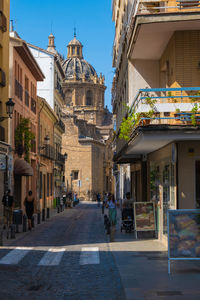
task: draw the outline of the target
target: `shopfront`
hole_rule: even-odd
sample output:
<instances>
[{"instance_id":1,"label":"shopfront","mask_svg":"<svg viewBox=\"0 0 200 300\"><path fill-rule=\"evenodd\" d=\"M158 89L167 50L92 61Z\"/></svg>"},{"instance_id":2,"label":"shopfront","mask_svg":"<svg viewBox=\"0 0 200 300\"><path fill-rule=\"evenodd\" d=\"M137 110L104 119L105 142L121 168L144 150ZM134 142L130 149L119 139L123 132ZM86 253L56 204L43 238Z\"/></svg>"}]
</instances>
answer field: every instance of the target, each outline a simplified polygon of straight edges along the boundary
<instances>
[{"instance_id":1,"label":"shopfront","mask_svg":"<svg viewBox=\"0 0 200 300\"><path fill-rule=\"evenodd\" d=\"M168 209L176 209L176 165L174 157L174 149L175 145L171 144L149 155L149 177L150 185L149 183L150 193L149 191L150 201L155 202L155 209L157 234L159 238L167 239L167 213Z\"/></svg>"}]
</instances>

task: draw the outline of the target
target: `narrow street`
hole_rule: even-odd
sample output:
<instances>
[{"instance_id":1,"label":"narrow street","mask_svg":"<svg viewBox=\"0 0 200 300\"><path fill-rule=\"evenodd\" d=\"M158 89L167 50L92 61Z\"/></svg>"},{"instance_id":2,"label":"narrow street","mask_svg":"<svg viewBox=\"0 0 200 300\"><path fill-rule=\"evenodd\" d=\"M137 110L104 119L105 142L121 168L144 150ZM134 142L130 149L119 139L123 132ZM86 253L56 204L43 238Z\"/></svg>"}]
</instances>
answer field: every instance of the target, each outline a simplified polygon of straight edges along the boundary
<instances>
[{"instance_id":1,"label":"narrow street","mask_svg":"<svg viewBox=\"0 0 200 300\"><path fill-rule=\"evenodd\" d=\"M9 246L0 249L0 287L1 285L0 299L72 299L70 300L81 299L110 300L125 299L119 273L115 264L104 230L103 222L100 208L97 208L96 203L82 203L72 209L67 209L64 213L56 215L46 222L36 227L32 232L28 233L17 239Z\"/></svg>"}]
</instances>

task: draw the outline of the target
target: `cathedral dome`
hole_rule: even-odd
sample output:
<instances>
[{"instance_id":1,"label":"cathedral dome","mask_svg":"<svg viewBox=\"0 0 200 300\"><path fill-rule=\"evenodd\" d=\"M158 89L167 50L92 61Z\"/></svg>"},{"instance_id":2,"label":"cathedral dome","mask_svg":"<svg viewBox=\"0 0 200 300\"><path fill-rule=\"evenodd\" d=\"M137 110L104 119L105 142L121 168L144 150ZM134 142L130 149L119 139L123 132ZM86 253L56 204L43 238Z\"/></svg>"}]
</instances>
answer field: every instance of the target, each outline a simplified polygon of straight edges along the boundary
<instances>
[{"instance_id":1,"label":"cathedral dome","mask_svg":"<svg viewBox=\"0 0 200 300\"><path fill-rule=\"evenodd\" d=\"M67 58L64 62L62 66L65 74L65 79L68 80L82 80L91 81L93 76L97 76L97 74L94 68L85 60L83 58L82 50L83 46L80 41L76 39L76 35L74 35L74 39L70 41L67 47L68 49L68 53Z\"/></svg>"},{"instance_id":2,"label":"cathedral dome","mask_svg":"<svg viewBox=\"0 0 200 300\"><path fill-rule=\"evenodd\" d=\"M74 77L75 75L76 79L77 80L82 80L83 78L84 77L86 81L90 81L91 78L96 75L96 71L95 70L87 61L82 58L74 57L75 58L70 58L66 59L64 63L63 62L63 67L65 75L65 79L68 80L72 80Z\"/></svg>"}]
</instances>

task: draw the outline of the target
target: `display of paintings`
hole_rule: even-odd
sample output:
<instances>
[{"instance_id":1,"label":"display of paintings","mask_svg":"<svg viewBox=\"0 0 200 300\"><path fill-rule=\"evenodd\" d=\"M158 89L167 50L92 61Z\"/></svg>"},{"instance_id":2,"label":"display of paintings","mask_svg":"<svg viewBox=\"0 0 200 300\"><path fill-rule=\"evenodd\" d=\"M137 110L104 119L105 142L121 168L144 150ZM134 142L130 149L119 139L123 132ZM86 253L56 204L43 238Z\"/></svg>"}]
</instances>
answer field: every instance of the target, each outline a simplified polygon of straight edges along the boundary
<instances>
[{"instance_id":1,"label":"display of paintings","mask_svg":"<svg viewBox=\"0 0 200 300\"><path fill-rule=\"evenodd\" d=\"M155 217L154 204L151 202L135 202L134 205L135 224L135 226L136 231L154 231L155 229Z\"/></svg>"},{"instance_id":2,"label":"display of paintings","mask_svg":"<svg viewBox=\"0 0 200 300\"><path fill-rule=\"evenodd\" d=\"M200 258L200 210L168 210L168 228L169 250L168 248L169 253L169 257L174 258Z\"/></svg>"}]
</instances>

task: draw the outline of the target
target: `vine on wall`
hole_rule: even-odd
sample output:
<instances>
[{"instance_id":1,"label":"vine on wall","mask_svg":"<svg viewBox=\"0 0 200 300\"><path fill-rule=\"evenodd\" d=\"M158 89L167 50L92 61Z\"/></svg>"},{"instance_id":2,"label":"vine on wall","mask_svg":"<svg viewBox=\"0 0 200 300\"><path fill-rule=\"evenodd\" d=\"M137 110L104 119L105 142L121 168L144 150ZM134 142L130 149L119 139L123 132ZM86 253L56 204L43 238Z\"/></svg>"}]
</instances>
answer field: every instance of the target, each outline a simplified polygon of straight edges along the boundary
<instances>
[{"instance_id":1,"label":"vine on wall","mask_svg":"<svg viewBox=\"0 0 200 300\"><path fill-rule=\"evenodd\" d=\"M30 127L30 123L29 119L25 118L21 118L20 122L15 131L15 148L16 152L20 158L24 153L24 158L28 163L29 161L29 157L32 144L32 142L35 138L35 134L31 131Z\"/></svg>"}]
</instances>

